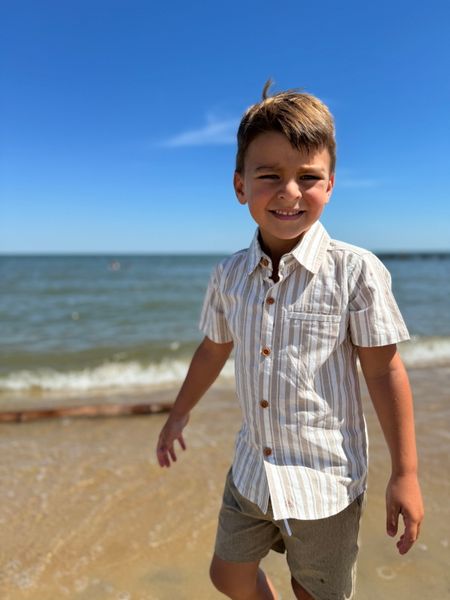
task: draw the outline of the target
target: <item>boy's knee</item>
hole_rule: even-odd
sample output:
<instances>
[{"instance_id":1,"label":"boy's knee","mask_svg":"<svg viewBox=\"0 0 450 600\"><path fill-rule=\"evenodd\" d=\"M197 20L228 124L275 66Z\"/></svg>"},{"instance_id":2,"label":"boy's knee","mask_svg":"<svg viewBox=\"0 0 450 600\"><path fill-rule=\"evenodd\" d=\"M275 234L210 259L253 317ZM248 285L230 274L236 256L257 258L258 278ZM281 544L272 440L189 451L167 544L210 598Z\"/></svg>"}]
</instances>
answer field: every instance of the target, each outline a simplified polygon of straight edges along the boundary
<instances>
[{"instance_id":1,"label":"boy's knee","mask_svg":"<svg viewBox=\"0 0 450 600\"><path fill-rule=\"evenodd\" d=\"M213 559L211 563L209 571L209 575L210 579L214 586L218 591L222 591L224 577L220 569Z\"/></svg>"},{"instance_id":2,"label":"boy's knee","mask_svg":"<svg viewBox=\"0 0 450 600\"><path fill-rule=\"evenodd\" d=\"M226 569L222 563L214 557L211 563L209 573L211 581L216 589L230 598L234 600L245 600L254 597L256 589L256 576L246 575L239 573L233 573L233 570L229 568L228 564Z\"/></svg>"},{"instance_id":3,"label":"boy's knee","mask_svg":"<svg viewBox=\"0 0 450 600\"><path fill-rule=\"evenodd\" d=\"M314 600L313 596L310 595L292 576L291 579L291 585L297 600Z\"/></svg>"},{"instance_id":4,"label":"boy's knee","mask_svg":"<svg viewBox=\"0 0 450 600\"><path fill-rule=\"evenodd\" d=\"M239 587L233 577L228 573L223 570L218 564L213 561L211 564L209 573L211 581L216 589L230 598L237 600L236 594L239 593Z\"/></svg>"}]
</instances>

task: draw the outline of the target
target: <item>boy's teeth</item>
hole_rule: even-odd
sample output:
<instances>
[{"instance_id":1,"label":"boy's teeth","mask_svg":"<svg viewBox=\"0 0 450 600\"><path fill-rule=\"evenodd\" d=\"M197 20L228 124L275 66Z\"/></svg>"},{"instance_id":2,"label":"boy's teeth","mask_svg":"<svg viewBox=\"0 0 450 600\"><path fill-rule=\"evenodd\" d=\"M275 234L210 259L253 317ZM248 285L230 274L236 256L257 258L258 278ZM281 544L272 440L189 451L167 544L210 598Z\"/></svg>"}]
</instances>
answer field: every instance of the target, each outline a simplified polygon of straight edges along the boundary
<instances>
[{"instance_id":1,"label":"boy's teeth","mask_svg":"<svg viewBox=\"0 0 450 600\"><path fill-rule=\"evenodd\" d=\"M299 212L303 212L300 210L292 211L278 210L273 211L277 214L289 216L287 215L295 215L301 213Z\"/></svg>"}]
</instances>

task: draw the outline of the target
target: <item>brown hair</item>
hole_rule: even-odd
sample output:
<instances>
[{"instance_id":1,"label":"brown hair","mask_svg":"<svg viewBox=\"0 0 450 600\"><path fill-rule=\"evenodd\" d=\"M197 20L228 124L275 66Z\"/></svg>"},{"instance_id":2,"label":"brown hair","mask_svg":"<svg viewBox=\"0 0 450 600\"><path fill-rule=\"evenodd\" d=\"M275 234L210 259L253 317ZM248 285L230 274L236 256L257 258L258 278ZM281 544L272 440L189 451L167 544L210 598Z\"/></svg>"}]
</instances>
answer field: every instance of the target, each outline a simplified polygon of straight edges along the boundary
<instances>
[{"instance_id":1,"label":"brown hair","mask_svg":"<svg viewBox=\"0 0 450 600\"><path fill-rule=\"evenodd\" d=\"M309 153L326 148L329 152L331 160L330 167L330 173L334 173L336 162L336 149L334 119L327 106L315 96L292 89L267 97L267 93L273 82L270 78L264 85L262 96L262 101L249 107L242 118L238 129L237 140L236 171L242 173L244 169L245 155L250 144L259 134L271 131L279 132L285 135L293 147L299 150L305 150Z\"/></svg>"}]
</instances>

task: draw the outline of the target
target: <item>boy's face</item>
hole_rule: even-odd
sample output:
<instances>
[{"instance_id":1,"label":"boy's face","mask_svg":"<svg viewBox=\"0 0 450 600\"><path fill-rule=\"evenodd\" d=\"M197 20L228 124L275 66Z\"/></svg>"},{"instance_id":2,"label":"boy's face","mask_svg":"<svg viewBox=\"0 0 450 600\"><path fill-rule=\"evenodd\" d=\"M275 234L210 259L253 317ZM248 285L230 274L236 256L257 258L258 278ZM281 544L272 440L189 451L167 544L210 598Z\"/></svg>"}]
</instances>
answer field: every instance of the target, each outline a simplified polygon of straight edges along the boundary
<instances>
[{"instance_id":1,"label":"boy's face","mask_svg":"<svg viewBox=\"0 0 450 600\"><path fill-rule=\"evenodd\" d=\"M276 258L289 251L298 243L302 236L319 218L325 205L329 201L334 183L334 175L330 173L330 158L328 150L324 149L308 155L305 151L295 149L284 135L278 132L266 132L257 136L249 145L245 158L244 173L234 173L234 186L237 197L241 204L248 204L251 215L259 226L261 236L265 247Z\"/></svg>"}]
</instances>

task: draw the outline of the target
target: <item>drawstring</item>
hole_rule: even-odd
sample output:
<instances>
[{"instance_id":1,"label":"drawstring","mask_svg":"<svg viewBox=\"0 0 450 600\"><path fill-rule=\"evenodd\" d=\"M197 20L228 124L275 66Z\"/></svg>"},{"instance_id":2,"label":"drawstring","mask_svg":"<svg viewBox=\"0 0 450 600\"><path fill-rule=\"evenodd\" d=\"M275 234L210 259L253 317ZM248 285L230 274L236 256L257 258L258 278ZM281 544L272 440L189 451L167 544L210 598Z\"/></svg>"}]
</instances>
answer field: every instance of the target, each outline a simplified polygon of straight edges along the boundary
<instances>
[{"instance_id":1,"label":"drawstring","mask_svg":"<svg viewBox=\"0 0 450 600\"><path fill-rule=\"evenodd\" d=\"M292 536L292 532L291 530L287 519L284 519L284 522L285 526L288 536Z\"/></svg>"}]
</instances>

